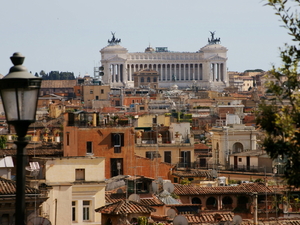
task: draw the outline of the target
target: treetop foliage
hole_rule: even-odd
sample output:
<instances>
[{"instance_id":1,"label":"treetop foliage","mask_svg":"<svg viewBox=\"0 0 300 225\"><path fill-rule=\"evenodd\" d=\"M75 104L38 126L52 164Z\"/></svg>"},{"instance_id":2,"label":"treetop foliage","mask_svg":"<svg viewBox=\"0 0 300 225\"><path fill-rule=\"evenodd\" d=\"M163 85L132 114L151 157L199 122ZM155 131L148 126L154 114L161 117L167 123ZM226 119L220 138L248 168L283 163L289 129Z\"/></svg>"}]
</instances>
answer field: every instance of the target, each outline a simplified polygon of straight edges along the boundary
<instances>
[{"instance_id":1,"label":"treetop foliage","mask_svg":"<svg viewBox=\"0 0 300 225\"><path fill-rule=\"evenodd\" d=\"M299 8L300 4L300 0L268 0L267 6L271 6L275 10L275 14L278 15L283 23L283 27L287 29L289 34L292 38L292 45L285 44L284 48L280 48L280 56L282 60L282 66L277 69L274 65L268 74L266 86L268 95L272 97L266 100L261 103L257 112L257 123L258 127L265 131L265 137L263 141L262 146L275 162L274 167L283 166L285 176L287 183L291 186L300 187L300 181L299 177L300 173L300 100L299 65L300 53L299 49L300 39L300 21L296 12L292 13L290 5L295 3Z\"/></svg>"},{"instance_id":2,"label":"treetop foliage","mask_svg":"<svg viewBox=\"0 0 300 225\"><path fill-rule=\"evenodd\" d=\"M50 74L44 73L46 72L42 70L40 73L40 77L44 78L42 79L45 80L75 80L75 77L73 72L66 72L52 71L48 73Z\"/></svg>"}]
</instances>

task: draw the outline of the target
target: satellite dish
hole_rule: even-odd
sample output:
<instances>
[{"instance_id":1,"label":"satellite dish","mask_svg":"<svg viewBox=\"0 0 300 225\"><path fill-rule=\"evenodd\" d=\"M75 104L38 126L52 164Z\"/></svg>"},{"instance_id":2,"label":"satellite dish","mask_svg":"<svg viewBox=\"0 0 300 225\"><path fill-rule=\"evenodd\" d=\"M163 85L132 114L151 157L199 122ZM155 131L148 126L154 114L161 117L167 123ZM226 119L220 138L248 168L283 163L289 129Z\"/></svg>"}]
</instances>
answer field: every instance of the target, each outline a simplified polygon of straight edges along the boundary
<instances>
[{"instance_id":1,"label":"satellite dish","mask_svg":"<svg viewBox=\"0 0 300 225\"><path fill-rule=\"evenodd\" d=\"M217 171L215 170L211 170L211 175L213 178L217 178L218 174L217 176Z\"/></svg>"},{"instance_id":2,"label":"satellite dish","mask_svg":"<svg viewBox=\"0 0 300 225\"><path fill-rule=\"evenodd\" d=\"M139 195L135 194L131 194L128 198L129 200L137 202L140 202L140 198Z\"/></svg>"},{"instance_id":3,"label":"satellite dish","mask_svg":"<svg viewBox=\"0 0 300 225\"><path fill-rule=\"evenodd\" d=\"M163 189L169 192L169 193L173 193L174 189L174 185L171 183L168 182L163 184Z\"/></svg>"},{"instance_id":4,"label":"satellite dish","mask_svg":"<svg viewBox=\"0 0 300 225\"><path fill-rule=\"evenodd\" d=\"M188 225L188 222L187 218L181 215L176 216L173 220L173 224L176 225Z\"/></svg>"},{"instance_id":5,"label":"satellite dish","mask_svg":"<svg viewBox=\"0 0 300 225\"><path fill-rule=\"evenodd\" d=\"M118 189L117 192L118 194L122 194L123 192L123 190L122 189Z\"/></svg>"},{"instance_id":6,"label":"satellite dish","mask_svg":"<svg viewBox=\"0 0 300 225\"><path fill-rule=\"evenodd\" d=\"M40 168L39 163L37 162L30 162L29 165L31 166L26 166L25 168L26 170L31 172L30 174L31 176L35 177L39 174Z\"/></svg>"},{"instance_id":7,"label":"satellite dish","mask_svg":"<svg viewBox=\"0 0 300 225\"><path fill-rule=\"evenodd\" d=\"M28 225L51 225L51 223L47 218L41 217L35 217L33 218L28 221Z\"/></svg>"},{"instance_id":8,"label":"satellite dish","mask_svg":"<svg viewBox=\"0 0 300 225\"><path fill-rule=\"evenodd\" d=\"M242 223L242 217L238 215L236 215L233 217L232 224L234 225L238 225Z\"/></svg>"},{"instance_id":9,"label":"satellite dish","mask_svg":"<svg viewBox=\"0 0 300 225\"><path fill-rule=\"evenodd\" d=\"M174 219L176 215L176 211L173 209L169 209L167 212L167 216L172 219Z\"/></svg>"},{"instance_id":10,"label":"satellite dish","mask_svg":"<svg viewBox=\"0 0 300 225\"><path fill-rule=\"evenodd\" d=\"M159 183L163 183L163 181L162 177L160 177L157 179Z\"/></svg>"},{"instance_id":11,"label":"satellite dish","mask_svg":"<svg viewBox=\"0 0 300 225\"><path fill-rule=\"evenodd\" d=\"M156 182L154 180L152 183L152 189L154 193L157 193L158 191L158 186Z\"/></svg>"}]
</instances>

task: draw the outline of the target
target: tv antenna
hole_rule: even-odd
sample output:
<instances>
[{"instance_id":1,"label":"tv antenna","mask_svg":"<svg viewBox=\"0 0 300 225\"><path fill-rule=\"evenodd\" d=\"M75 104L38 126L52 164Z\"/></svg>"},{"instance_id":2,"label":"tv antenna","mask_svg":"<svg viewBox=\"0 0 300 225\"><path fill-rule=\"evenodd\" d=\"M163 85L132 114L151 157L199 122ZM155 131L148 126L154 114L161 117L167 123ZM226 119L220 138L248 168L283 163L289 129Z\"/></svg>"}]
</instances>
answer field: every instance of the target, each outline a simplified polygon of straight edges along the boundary
<instances>
[{"instance_id":1,"label":"tv antenna","mask_svg":"<svg viewBox=\"0 0 300 225\"><path fill-rule=\"evenodd\" d=\"M176 216L173 220L173 224L176 225L188 225L188 222L187 218L181 215Z\"/></svg>"}]
</instances>

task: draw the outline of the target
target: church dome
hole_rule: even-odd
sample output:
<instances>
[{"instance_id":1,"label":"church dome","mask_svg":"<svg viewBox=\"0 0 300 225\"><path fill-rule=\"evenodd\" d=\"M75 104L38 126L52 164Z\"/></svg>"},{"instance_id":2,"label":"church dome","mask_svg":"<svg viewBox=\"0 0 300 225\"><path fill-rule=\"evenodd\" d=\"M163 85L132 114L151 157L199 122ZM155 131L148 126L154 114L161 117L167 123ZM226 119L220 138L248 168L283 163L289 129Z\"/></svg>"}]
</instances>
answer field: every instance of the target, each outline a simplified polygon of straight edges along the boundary
<instances>
[{"instance_id":1,"label":"church dome","mask_svg":"<svg viewBox=\"0 0 300 225\"><path fill-rule=\"evenodd\" d=\"M148 52L155 52L155 49L153 48L149 45L150 46L146 48L145 50L146 54Z\"/></svg>"}]
</instances>

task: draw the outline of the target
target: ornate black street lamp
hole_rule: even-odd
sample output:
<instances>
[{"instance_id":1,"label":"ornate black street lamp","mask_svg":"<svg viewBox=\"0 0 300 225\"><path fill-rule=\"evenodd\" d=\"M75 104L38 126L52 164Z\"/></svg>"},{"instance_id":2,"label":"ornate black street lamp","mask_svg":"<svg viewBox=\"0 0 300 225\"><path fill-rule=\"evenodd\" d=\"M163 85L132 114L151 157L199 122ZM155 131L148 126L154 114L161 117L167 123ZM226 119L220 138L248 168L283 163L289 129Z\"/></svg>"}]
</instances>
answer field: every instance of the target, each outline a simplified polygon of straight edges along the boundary
<instances>
[{"instance_id":1,"label":"ornate black street lamp","mask_svg":"<svg viewBox=\"0 0 300 225\"><path fill-rule=\"evenodd\" d=\"M14 66L10 68L9 74L8 74L2 79L0 79L0 92L6 117L7 123L14 125L18 137L17 141L14 142L17 146L16 194L15 224L22 225L26 224L25 207L25 165L26 159L25 148L28 143L25 138L28 128L31 123L35 122L35 118L37 106L37 102L42 79L30 74L24 66L22 66L25 57L19 53L15 53L10 58Z\"/></svg>"}]
</instances>

